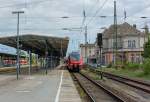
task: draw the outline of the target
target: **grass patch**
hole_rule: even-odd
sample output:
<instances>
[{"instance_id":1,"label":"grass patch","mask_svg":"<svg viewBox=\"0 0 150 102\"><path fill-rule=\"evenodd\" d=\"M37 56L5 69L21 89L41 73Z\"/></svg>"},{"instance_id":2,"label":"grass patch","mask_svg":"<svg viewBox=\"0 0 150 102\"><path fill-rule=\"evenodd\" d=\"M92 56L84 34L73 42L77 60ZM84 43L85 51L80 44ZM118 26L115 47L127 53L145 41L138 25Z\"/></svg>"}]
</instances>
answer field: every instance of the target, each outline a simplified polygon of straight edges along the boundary
<instances>
[{"instance_id":1,"label":"grass patch","mask_svg":"<svg viewBox=\"0 0 150 102\"><path fill-rule=\"evenodd\" d=\"M119 68L121 69L109 68L103 68L102 71L104 71L119 75L122 75L134 78L138 78L146 80L150 80L150 74L145 74L143 70L142 69L132 70L134 69L125 68L123 69Z\"/></svg>"},{"instance_id":2,"label":"grass patch","mask_svg":"<svg viewBox=\"0 0 150 102\"><path fill-rule=\"evenodd\" d=\"M88 75L95 80L101 80L101 79L100 75L98 75L94 73L87 69L88 70L82 70L81 72Z\"/></svg>"}]
</instances>

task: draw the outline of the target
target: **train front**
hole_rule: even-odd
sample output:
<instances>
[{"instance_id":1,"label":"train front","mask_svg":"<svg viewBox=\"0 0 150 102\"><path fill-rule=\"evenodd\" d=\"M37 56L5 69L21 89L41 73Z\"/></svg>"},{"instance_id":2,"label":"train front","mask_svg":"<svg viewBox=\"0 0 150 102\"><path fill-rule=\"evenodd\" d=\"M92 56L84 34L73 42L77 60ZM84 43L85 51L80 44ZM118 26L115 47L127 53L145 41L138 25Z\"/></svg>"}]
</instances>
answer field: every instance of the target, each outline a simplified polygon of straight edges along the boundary
<instances>
[{"instance_id":1,"label":"train front","mask_svg":"<svg viewBox=\"0 0 150 102\"><path fill-rule=\"evenodd\" d=\"M79 53L78 52L74 52L70 54L68 58L68 66L67 66L70 71L74 71L79 72L83 65L83 59Z\"/></svg>"}]
</instances>

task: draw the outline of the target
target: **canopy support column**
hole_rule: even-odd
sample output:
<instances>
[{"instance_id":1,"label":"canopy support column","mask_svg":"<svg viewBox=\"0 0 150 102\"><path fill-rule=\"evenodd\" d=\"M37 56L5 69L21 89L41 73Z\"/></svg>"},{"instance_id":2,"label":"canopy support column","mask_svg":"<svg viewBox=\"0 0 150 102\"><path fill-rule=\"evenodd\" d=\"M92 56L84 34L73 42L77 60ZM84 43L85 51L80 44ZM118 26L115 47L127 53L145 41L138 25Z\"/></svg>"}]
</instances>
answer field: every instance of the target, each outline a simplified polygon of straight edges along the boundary
<instances>
[{"instance_id":1,"label":"canopy support column","mask_svg":"<svg viewBox=\"0 0 150 102\"><path fill-rule=\"evenodd\" d=\"M39 69L38 65L39 67L38 63L39 59L38 57L38 53L36 56L36 71L40 70Z\"/></svg>"},{"instance_id":2,"label":"canopy support column","mask_svg":"<svg viewBox=\"0 0 150 102\"><path fill-rule=\"evenodd\" d=\"M53 68L52 63L53 63L52 60L53 60L52 57L52 51L51 54L50 59L51 57L50 61L51 59L50 63L51 62L50 66L51 64L51 70Z\"/></svg>"},{"instance_id":3,"label":"canopy support column","mask_svg":"<svg viewBox=\"0 0 150 102\"><path fill-rule=\"evenodd\" d=\"M48 69L47 71L48 67L48 51L47 40L45 40L45 46L46 44L45 48L46 46L45 51L45 63L46 75L48 73Z\"/></svg>"},{"instance_id":4,"label":"canopy support column","mask_svg":"<svg viewBox=\"0 0 150 102\"><path fill-rule=\"evenodd\" d=\"M28 74L31 75L32 62L31 58L32 59L31 51L30 50L28 51L29 55L29 60L28 61L29 65Z\"/></svg>"}]
</instances>

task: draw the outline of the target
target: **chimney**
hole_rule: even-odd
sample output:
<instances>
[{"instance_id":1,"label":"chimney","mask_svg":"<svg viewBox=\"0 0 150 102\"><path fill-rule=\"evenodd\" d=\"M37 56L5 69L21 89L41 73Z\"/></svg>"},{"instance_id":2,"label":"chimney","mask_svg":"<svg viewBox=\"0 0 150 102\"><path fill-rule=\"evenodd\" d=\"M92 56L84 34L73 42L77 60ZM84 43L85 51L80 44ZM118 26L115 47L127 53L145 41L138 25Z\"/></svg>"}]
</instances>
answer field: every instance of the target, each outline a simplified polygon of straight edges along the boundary
<instances>
[{"instance_id":1,"label":"chimney","mask_svg":"<svg viewBox=\"0 0 150 102\"><path fill-rule=\"evenodd\" d=\"M133 26L136 30L136 24L133 24Z\"/></svg>"}]
</instances>

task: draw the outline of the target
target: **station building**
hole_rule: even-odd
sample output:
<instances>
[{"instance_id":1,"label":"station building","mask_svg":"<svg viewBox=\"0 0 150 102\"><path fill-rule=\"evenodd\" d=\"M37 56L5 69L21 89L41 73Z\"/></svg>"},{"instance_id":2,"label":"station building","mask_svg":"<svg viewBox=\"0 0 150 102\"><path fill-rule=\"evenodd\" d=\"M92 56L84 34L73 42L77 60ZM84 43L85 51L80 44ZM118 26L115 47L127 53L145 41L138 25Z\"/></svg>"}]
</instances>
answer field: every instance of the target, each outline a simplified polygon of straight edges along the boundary
<instances>
[{"instance_id":1,"label":"station building","mask_svg":"<svg viewBox=\"0 0 150 102\"><path fill-rule=\"evenodd\" d=\"M117 56L115 53L114 49L116 45L116 43L114 31L114 25L112 25L107 29L104 30L103 35L103 51L102 56L103 54L103 59L104 63L103 64L107 65L114 62L116 58L115 57L117 57L121 63L125 62L142 63L143 59L142 54L144 50L143 48L144 44L147 40L147 35L136 28L136 25L131 25L126 22L125 23L117 25L117 35L118 33L117 42Z\"/></svg>"}]
</instances>

